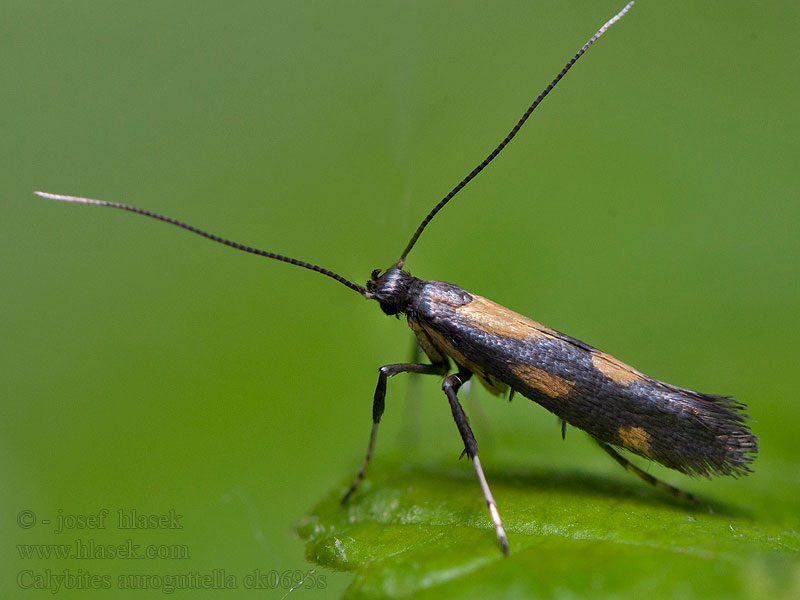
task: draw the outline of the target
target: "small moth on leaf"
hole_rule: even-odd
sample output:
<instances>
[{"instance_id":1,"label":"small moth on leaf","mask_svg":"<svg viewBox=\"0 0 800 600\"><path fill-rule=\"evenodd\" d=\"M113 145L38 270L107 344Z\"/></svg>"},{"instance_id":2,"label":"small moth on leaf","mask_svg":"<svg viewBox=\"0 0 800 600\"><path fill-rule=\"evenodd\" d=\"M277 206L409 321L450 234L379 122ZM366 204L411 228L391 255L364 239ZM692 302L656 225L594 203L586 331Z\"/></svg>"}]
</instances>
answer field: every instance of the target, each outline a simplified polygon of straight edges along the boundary
<instances>
[{"instance_id":1,"label":"small moth on leaf","mask_svg":"<svg viewBox=\"0 0 800 600\"><path fill-rule=\"evenodd\" d=\"M588 40L535 100L503 140L427 214L397 261L385 271L374 270L364 288L332 271L310 263L227 240L171 218L128 205L36 191L36 195L53 200L117 208L163 221L233 248L299 266L330 277L370 300L376 300L386 315L404 315L429 363L400 363L381 366L373 401L373 423L365 461L342 500L346 503L364 477L374 450L379 422L383 414L388 378L403 372L443 376L442 387L464 445L464 452L471 460L487 504L502 552L508 553L507 536L478 456L478 447L457 395L462 385L474 375L492 394L522 394L558 416L562 422L562 436L566 423L585 431L620 464L651 484L696 503L696 497L660 481L641 470L616 451L621 448L689 475L745 475L757 451L757 438L749 430L743 404L730 397L705 394L658 381L599 350L450 283L417 279L404 270L405 260L423 231L440 210L506 147L541 102L587 49L631 8L631 1ZM451 360L456 370L451 374Z\"/></svg>"}]
</instances>

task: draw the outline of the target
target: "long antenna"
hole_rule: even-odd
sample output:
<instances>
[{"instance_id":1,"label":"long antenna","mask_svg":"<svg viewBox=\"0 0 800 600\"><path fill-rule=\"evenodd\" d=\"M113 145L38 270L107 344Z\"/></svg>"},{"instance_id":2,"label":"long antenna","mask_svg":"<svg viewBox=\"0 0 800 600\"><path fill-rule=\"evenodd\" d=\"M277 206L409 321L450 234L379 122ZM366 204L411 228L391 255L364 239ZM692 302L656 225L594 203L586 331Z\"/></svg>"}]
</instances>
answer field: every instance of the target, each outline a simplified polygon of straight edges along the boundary
<instances>
[{"instance_id":1,"label":"long antenna","mask_svg":"<svg viewBox=\"0 0 800 600\"><path fill-rule=\"evenodd\" d=\"M119 203L65 195L55 194L39 191L34 194L46 199L121 209L168 223L179 227L213 241L242 251L277 260L318 272L332 278L365 297L371 297L365 288L355 283L350 281L334 272L319 266L303 261L282 255L258 249L225 239L215 235L208 233L193 226L171 218L132 206Z\"/></svg>"},{"instance_id":2,"label":"long antenna","mask_svg":"<svg viewBox=\"0 0 800 600\"><path fill-rule=\"evenodd\" d=\"M600 28L567 63L561 71L533 102L503 140L492 150L490 154L453 188L427 215L420 224L407 245L396 264L397 268L402 268L409 253L428 224L445 205L489 164L508 144L516 135L535 109L576 62L599 37L603 35L608 28L624 16L635 2L631 1L618 13Z\"/></svg>"}]
</instances>

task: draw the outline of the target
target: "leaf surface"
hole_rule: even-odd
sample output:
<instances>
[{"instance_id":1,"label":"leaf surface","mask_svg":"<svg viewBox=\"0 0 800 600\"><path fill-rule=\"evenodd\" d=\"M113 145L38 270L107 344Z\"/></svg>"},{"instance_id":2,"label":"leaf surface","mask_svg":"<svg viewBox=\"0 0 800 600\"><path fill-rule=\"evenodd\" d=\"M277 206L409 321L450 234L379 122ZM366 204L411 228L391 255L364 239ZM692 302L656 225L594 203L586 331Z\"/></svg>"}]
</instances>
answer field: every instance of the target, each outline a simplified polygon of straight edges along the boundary
<instances>
[{"instance_id":1,"label":"leaf surface","mask_svg":"<svg viewBox=\"0 0 800 600\"><path fill-rule=\"evenodd\" d=\"M463 597L544 597L561 598L600 595L621 598L664 597L687 598L800 598L800 543L795 516L772 512L773 520L744 498L724 504L709 497L708 505L698 509L648 487L637 480L596 477L573 471L534 472L510 469L487 473L507 530L511 552L509 558L501 555L488 513L468 462L450 467L401 464L381 461L345 507L338 500L348 481L316 505L297 530L307 543L307 559L329 568L355 571L355 577L346 594L346 598Z\"/></svg>"}]
</instances>

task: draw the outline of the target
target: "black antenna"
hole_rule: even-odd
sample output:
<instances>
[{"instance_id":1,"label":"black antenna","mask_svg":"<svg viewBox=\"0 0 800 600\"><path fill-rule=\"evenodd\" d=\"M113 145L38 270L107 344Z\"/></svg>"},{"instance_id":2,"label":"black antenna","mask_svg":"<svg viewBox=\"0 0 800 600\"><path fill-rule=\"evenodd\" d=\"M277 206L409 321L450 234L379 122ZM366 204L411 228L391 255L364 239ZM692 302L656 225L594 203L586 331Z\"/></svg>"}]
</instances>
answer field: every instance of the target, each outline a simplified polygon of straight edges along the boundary
<instances>
[{"instance_id":1,"label":"black antenna","mask_svg":"<svg viewBox=\"0 0 800 600\"><path fill-rule=\"evenodd\" d=\"M116 208L124 210L162 221L179 227L213 241L242 251L277 260L318 272L332 278L367 298L373 297L364 287L352 282L332 271L316 265L282 255L258 249L219 237L177 220L135 207L119 203L79 197L36 191L35 194L43 198L59 201Z\"/></svg>"},{"instance_id":2,"label":"black antenna","mask_svg":"<svg viewBox=\"0 0 800 600\"><path fill-rule=\"evenodd\" d=\"M533 102L507 135L482 162L478 165L439 202L427 215L420 224L407 245L396 264L397 268L402 268L409 253L428 224L441 209L460 191L486 167L508 144L516 135L535 109L576 62L599 37L603 35L608 28L624 16L635 2L631 1L617 14L603 25L582 47L569 61L561 71Z\"/></svg>"}]
</instances>

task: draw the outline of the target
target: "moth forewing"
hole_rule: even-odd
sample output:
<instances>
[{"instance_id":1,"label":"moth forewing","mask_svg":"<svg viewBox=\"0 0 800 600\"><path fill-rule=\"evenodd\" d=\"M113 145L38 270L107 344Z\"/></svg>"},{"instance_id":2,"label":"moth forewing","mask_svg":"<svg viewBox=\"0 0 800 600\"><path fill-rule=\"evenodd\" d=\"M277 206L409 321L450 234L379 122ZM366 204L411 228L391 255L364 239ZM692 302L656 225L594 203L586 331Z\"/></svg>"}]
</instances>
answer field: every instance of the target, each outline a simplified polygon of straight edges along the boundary
<instances>
[{"instance_id":1,"label":"moth forewing","mask_svg":"<svg viewBox=\"0 0 800 600\"><path fill-rule=\"evenodd\" d=\"M423 282L409 316L443 354L448 356L464 369L488 381L499 391L507 387L543 406L567 423L585 431L600 442L616 446L690 475L740 475L746 473L757 449L757 441L745 424L742 404L729 397L704 394L658 381L585 343L547 327L491 301L444 282Z\"/></svg>"}]
</instances>

